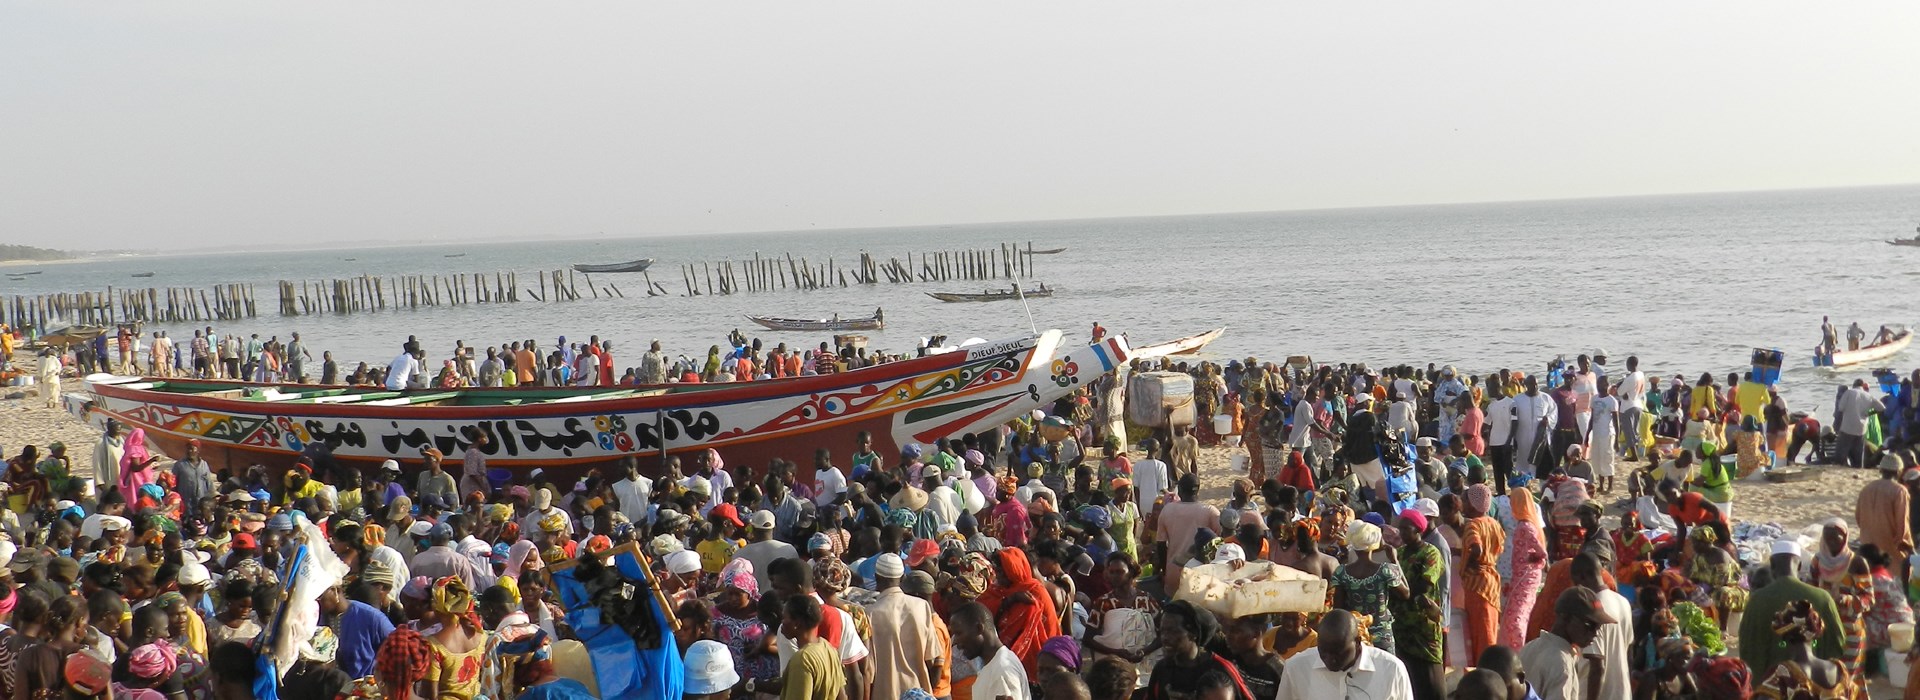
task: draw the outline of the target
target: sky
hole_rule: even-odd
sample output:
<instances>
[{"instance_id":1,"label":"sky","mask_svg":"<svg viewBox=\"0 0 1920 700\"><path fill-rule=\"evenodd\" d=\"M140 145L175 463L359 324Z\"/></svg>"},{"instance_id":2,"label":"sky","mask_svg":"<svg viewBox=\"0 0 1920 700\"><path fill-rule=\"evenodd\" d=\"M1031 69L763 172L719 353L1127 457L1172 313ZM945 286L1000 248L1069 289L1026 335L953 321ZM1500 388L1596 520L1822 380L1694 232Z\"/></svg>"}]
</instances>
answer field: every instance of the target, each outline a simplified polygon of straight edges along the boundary
<instances>
[{"instance_id":1,"label":"sky","mask_svg":"<svg viewBox=\"0 0 1920 700\"><path fill-rule=\"evenodd\" d=\"M0 241L76 249L198 247L228 243L568 238L1102 217L1841 186L1920 182L1920 2L1708 2L1621 4L1445 2L806 2L308 2L11 0L0 5Z\"/></svg>"}]
</instances>

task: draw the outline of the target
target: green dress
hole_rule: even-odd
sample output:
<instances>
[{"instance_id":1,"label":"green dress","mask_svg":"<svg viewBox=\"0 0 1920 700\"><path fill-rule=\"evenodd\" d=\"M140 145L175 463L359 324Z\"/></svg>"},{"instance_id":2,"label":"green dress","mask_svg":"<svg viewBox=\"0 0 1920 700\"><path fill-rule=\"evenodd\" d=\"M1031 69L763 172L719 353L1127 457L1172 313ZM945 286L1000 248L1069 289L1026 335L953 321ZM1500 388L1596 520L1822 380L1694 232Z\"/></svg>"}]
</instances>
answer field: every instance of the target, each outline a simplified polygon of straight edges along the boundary
<instances>
[{"instance_id":1,"label":"green dress","mask_svg":"<svg viewBox=\"0 0 1920 700\"><path fill-rule=\"evenodd\" d=\"M1105 506L1113 521L1107 531L1115 543L1115 550L1126 553L1137 561L1139 560L1134 532L1136 522L1140 519L1137 507L1132 501L1122 504Z\"/></svg>"},{"instance_id":2,"label":"green dress","mask_svg":"<svg viewBox=\"0 0 1920 700\"><path fill-rule=\"evenodd\" d=\"M1363 579L1353 577L1344 564L1337 570L1331 580L1331 588L1345 590L1347 607L1350 612L1372 617L1368 630L1372 638L1372 646L1392 654L1397 653L1393 631L1395 618L1389 604L1392 590L1407 584L1399 564L1386 563L1370 576Z\"/></svg>"},{"instance_id":3,"label":"green dress","mask_svg":"<svg viewBox=\"0 0 1920 700\"><path fill-rule=\"evenodd\" d=\"M1394 612L1394 642L1398 654L1404 659L1414 659L1436 664L1443 662L1443 624L1429 617L1424 605L1429 600L1436 606L1441 606L1444 581L1443 561L1439 549L1431 544L1422 542L1399 549L1399 565L1409 588L1410 594L1406 600L1392 600L1390 606Z\"/></svg>"}]
</instances>

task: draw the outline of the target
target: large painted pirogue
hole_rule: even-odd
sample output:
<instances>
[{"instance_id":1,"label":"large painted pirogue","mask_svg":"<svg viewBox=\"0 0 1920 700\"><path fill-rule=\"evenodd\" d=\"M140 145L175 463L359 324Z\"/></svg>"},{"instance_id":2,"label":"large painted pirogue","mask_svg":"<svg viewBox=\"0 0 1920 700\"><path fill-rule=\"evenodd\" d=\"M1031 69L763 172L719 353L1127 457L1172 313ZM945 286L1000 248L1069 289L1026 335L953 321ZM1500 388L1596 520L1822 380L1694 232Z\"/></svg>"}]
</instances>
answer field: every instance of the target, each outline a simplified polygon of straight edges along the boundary
<instances>
[{"instance_id":1,"label":"large painted pirogue","mask_svg":"<svg viewBox=\"0 0 1920 700\"><path fill-rule=\"evenodd\" d=\"M314 441L330 441L336 459L365 466L391 458L417 467L423 446L439 448L453 471L469 443L462 430L473 426L490 435L484 450L489 468L577 471L637 456L646 472L656 472L665 456L717 449L728 462L761 471L775 457L808 464L816 447L832 448L844 468L858 432L867 431L882 454L898 454L899 446L988 429L1051 402L1126 362L1130 351L1124 338L1116 335L1094 345L1071 348L1059 355L1061 332L1054 329L1038 335L968 346L952 351L844 373L739 383L611 387L481 389L387 391L379 388L272 384L94 375L86 379L88 393L69 397L69 409L98 426L110 418L141 429L169 455L180 455L188 439L200 439L202 456L213 465L287 467Z\"/></svg>"}]
</instances>

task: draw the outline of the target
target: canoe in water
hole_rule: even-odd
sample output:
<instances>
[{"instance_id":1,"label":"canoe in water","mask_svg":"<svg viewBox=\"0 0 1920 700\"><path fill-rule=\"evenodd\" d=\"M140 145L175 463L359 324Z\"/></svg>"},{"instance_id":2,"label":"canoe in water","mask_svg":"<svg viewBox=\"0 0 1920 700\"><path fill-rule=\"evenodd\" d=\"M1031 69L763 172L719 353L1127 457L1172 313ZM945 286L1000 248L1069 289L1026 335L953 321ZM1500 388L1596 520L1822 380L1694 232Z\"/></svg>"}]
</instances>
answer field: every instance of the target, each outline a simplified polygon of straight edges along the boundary
<instances>
[{"instance_id":1,"label":"canoe in water","mask_svg":"<svg viewBox=\"0 0 1920 700\"><path fill-rule=\"evenodd\" d=\"M1813 360L1816 367L1842 367L1889 358L1905 350L1912 341L1914 333L1909 329L1901 329L1893 338L1882 344L1866 346L1856 350L1836 352L1826 356L1816 351Z\"/></svg>"}]
</instances>

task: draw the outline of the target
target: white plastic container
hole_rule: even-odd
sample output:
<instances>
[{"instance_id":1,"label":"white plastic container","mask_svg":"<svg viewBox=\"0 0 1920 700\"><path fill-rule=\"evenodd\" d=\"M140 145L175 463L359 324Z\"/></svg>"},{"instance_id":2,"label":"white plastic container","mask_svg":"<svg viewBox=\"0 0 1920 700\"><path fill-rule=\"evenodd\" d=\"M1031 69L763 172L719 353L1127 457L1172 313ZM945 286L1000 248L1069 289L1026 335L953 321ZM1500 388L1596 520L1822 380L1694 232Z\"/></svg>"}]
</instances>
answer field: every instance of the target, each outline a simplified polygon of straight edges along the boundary
<instances>
[{"instance_id":1,"label":"white plastic container","mask_svg":"<svg viewBox=\"0 0 1920 700\"><path fill-rule=\"evenodd\" d=\"M1232 432L1233 416L1226 414L1218 414L1212 417L1212 427L1215 434L1224 436Z\"/></svg>"},{"instance_id":2,"label":"white plastic container","mask_svg":"<svg viewBox=\"0 0 1920 700\"><path fill-rule=\"evenodd\" d=\"M1897 654L1906 654L1912 647L1915 634L1915 625L1911 623L1890 623L1887 628L1891 650Z\"/></svg>"},{"instance_id":3,"label":"white plastic container","mask_svg":"<svg viewBox=\"0 0 1920 700\"><path fill-rule=\"evenodd\" d=\"M1887 673L1887 682L1895 688L1905 688L1908 682L1911 667L1905 661L1904 657L1898 657L1888 654Z\"/></svg>"},{"instance_id":4,"label":"white plastic container","mask_svg":"<svg viewBox=\"0 0 1920 700\"><path fill-rule=\"evenodd\" d=\"M1236 452L1231 457L1230 462L1232 471L1237 474L1245 473L1249 470L1250 458L1248 454L1240 452Z\"/></svg>"}]
</instances>

